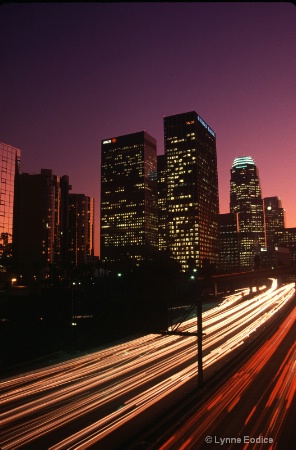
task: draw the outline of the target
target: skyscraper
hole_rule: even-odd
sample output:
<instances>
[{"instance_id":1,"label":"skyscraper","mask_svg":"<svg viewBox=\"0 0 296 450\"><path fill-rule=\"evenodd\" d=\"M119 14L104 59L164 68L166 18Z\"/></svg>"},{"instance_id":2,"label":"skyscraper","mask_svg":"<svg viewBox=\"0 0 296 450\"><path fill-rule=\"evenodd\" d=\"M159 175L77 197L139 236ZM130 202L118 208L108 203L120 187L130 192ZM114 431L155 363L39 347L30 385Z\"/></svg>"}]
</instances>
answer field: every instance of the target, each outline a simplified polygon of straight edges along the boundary
<instances>
[{"instance_id":1,"label":"skyscraper","mask_svg":"<svg viewBox=\"0 0 296 450\"><path fill-rule=\"evenodd\" d=\"M166 159L165 155L157 155L157 185L158 197L157 195L158 203L158 247L161 252L167 250L167 228L166 205Z\"/></svg>"},{"instance_id":2,"label":"skyscraper","mask_svg":"<svg viewBox=\"0 0 296 450\"><path fill-rule=\"evenodd\" d=\"M219 246L220 254L219 265L219 269L224 272L238 270L239 268L239 257L238 234L238 213L228 213L224 214L219 214Z\"/></svg>"},{"instance_id":3,"label":"skyscraper","mask_svg":"<svg viewBox=\"0 0 296 450\"><path fill-rule=\"evenodd\" d=\"M264 224L263 203L261 195L261 188L260 184L259 173L254 161L250 156L244 156L235 158L231 169L230 190L230 211L238 214L239 247L240 267L247 270L254 267L254 259L256 255L260 256L261 248L265 247L265 233Z\"/></svg>"},{"instance_id":4,"label":"skyscraper","mask_svg":"<svg viewBox=\"0 0 296 450\"><path fill-rule=\"evenodd\" d=\"M266 238L266 244L268 249L274 249L274 246L278 244L275 236L275 232L283 230L285 226L285 218L284 214L285 212L282 206L281 199L280 201L279 197L273 196L275 197L267 197L263 199L264 211L265 218Z\"/></svg>"},{"instance_id":5,"label":"skyscraper","mask_svg":"<svg viewBox=\"0 0 296 450\"><path fill-rule=\"evenodd\" d=\"M201 268L204 259L216 264L218 260L218 215L219 211L217 162L216 149L216 134L196 112L192 111L186 113L170 116L164 118L164 135L167 177L167 245L174 259L179 261L184 271L193 265Z\"/></svg>"},{"instance_id":6,"label":"skyscraper","mask_svg":"<svg viewBox=\"0 0 296 450\"><path fill-rule=\"evenodd\" d=\"M75 266L81 266L90 262L92 257L94 256L94 198L86 196L83 194L75 194L71 193L69 196L69 255L70 263Z\"/></svg>"},{"instance_id":7,"label":"skyscraper","mask_svg":"<svg viewBox=\"0 0 296 450\"><path fill-rule=\"evenodd\" d=\"M14 241L17 269L22 276L24 281L30 283L34 279L40 282L49 276L55 268L60 268L65 262L65 255L62 254L66 250L64 238L68 231L65 208L68 204L67 200L68 192L71 187L67 176L61 177L54 175L50 169L42 169L40 174L32 174L25 173L19 174L17 178L16 203L15 213L16 217Z\"/></svg>"},{"instance_id":8,"label":"skyscraper","mask_svg":"<svg viewBox=\"0 0 296 450\"><path fill-rule=\"evenodd\" d=\"M13 237L14 208L15 186L15 178L19 171L20 161L20 150L4 143L0 143L0 182L1 180L0 189L0 255L1 261L4 257L8 265L8 259L11 257L11 248Z\"/></svg>"},{"instance_id":9,"label":"skyscraper","mask_svg":"<svg viewBox=\"0 0 296 450\"><path fill-rule=\"evenodd\" d=\"M137 264L152 249L157 249L158 243L157 214L157 167L156 140L145 131L103 140L101 144L101 260L108 263L132 261Z\"/></svg>"}]
</instances>

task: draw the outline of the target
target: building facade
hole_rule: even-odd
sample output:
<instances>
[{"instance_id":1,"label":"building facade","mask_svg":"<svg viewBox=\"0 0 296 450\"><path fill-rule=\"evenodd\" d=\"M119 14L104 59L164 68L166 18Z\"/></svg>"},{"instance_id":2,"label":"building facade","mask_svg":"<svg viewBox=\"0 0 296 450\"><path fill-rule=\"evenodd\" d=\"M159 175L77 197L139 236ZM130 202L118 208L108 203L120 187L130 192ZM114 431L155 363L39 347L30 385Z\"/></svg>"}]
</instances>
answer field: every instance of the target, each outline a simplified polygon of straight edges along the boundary
<instances>
[{"instance_id":1,"label":"building facade","mask_svg":"<svg viewBox=\"0 0 296 450\"><path fill-rule=\"evenodd\" d=\"M265 218L266 240L266 244L268 249L273 248L277 245L277 241L275 237L275 232L283 230L285 227L285 211L282 207L281 201L279 197L273 196L275 197L267 197L263 199L264 213Z\"/></svg>"},{"instance_id":2,"label":"building facade","mask_svg":"<svg viewBox=\"0 0 296 450\"><path fill-rule=\"evenodd\" d=\"M216 150L216 134L196 112L193 111L164 118L164 136L167 177L167 245L173 258L180 262L183 271L187 270L192 266L201 267L204 259L215 265L218 261L218 215L219 211L217 161Z\"/></svg>"},{"instance_id":3,"label":"building facade","mask_svg":"<svg viewBox=\"0 0 296 450\"><path fill-rule=\"evenodd\" d=\"M86 196L83 194L79 194L69 193L69 200L69 256L70 264L73 266L80 267L89 263L92 261L94 254L94 198Z\"/></svg>"},{"instance_id":4,"label":"building facade","mask_svg":"<svg viewBox=\"0 0 296 450\"><path fill-rule=\"evenodd\" d=\"M294 227L289 227L291 228L286 228L275 232L275 239L279 248L283 247L289 249L290 253L290 260L291 264L295 266L296 264L296 228Z\"/></svg>"},{"instance_id":5,"label":"building facade","mask_svg":"<svg viewBox=\"0 0 296 450\"><path fill-rule=\"evenodd\" d=\"M227 272L231 272L239 270L239 253L238 230L238 213L226 213L224 214L219 214L219 248L220 252L219 265L219 271L226 273Z\"/></svg>"},{"instance_id":6,"label":"building facade","mask_svg":"<svg viewBox=\"0 0 296 450\"><path fill-rule=\"evenodd\" d=\"M14 214L15 182L16 177L19 172L21 151L18 149L4 143L0 143L0 223L0 265L2 271L2 266L10 265L10 259L12 256L12 245L14 229Z\"/></svg>"},{"instance_id":7,"label":"building facade","mask_svg":"<svg viewBox=\"0 0 296 450\"><path fill-rule=\"evenodd\" d=\"M254 268L254 258L260 256L261 249L266 247L264 222L263 203L261 195L261 188L260 184L259 173L254 161L250 156L244 156L235 158L231 169L230 190L230 212L238 214L239 249L240 265L241 270L248 270Z\"/></svg>"},{"instance_id":8,"label":"building facade","mask_svg":"<svg viewBox=\"0 0 296 450\"><path fill-rule=\"evenodd\" d=\"M145 131L103 140L101 144L101 254L101 260L110 265L118 263L123 264L138 264L150 251L158 248L157 199L157 167L156 140Z\"/></svg>"},{"instance_id":9,"label":"building facade","mask_svg":"<svg viewBox=\"0 0 296 450\"><path fill-rule=\"evenodd\" d=\"M66 209L68 206L68 192L71 188L68 177L61 177L54 175L50 169L42 169L40 174L33 174L23 173L18 175L16 184L15 233L14 237L15 259L16 267L24 282L30 283L34 280L40 283L66 264L67 257L64 253L67 245L67 228L68 224L66 219L67 215Z\"/></svg>"},{"instance_id":10,"label":"building facade","mask_svg":"<svg viewBox=\"0 0 296 450\"><path fill-rule=\"evenodd\" d=\"M166 184L166 159L165 155L157 155L157 186L158 214L158 249L161 251L167 251L167 220L166 197L166 191L167 193Z\"/></svg>"}]
</instances>

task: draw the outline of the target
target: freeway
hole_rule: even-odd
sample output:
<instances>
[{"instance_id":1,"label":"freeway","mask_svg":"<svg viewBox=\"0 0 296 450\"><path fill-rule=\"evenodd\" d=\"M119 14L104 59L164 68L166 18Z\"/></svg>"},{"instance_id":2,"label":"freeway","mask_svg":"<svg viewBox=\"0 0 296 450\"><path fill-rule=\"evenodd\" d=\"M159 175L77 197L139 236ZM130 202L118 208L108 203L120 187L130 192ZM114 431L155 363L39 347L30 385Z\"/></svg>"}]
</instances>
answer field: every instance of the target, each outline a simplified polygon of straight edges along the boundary
<instances>
[{"instance_id":1,"label":"freeway","mask_svg":"<svg viewBox=\"0 0 296 450\"><path fill-rule=\"evenodd\" d=\"M126 424L130 423L154 405L158 405L170 394L178 390L195 377L197 372L196 355L196 338L152 334L88 355L3 380L0 385L1 404L0 425L0 445L2 450L22 448L35 449L82 449L97 445L100 449L110 448L110 437ZM242 301L245 292L241 291L229 297L220 305L203 313L203 330L205 334L203 341L203 364L206 369L224 358L236 349L243 345L245 339L278 313L293 297L295 293L294 283L278 288L274 279L271 288L260 293L251 299ZM196 320L190 319L183 327L184 331L196 330Z\"/></svg>"},{"instance_id":2,"label":"freeway","mask_svg":"<svg viewBox=\"0 0 296 450\"><path fill-rule=\"evenodd\" d=\"M294 413L291 407L295 393L296 369L296 346L295 342L296 326L296 309L295 307L270 340L266 341L244 366L239 370L199 408L197 412L184 424L165 442L159 446L159 450L186 450L223 448L232 449L236 448L249 449L271 449L295 448L296 440L295 431L292 439L291 432L286 434L285 420L288 415L295 417L295 401L294 405Z\"/></svg>"}]
</instances>

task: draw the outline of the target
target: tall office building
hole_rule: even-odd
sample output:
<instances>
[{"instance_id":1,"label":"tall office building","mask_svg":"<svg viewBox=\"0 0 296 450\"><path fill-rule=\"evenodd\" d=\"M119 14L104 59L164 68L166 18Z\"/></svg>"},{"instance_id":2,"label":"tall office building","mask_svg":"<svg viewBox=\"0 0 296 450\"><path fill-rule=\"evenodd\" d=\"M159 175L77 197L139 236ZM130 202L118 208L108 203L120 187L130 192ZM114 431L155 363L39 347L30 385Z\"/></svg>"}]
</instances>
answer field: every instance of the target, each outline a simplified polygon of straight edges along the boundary
<instances>
[{"instance_id":1,"label":"tall office building","mask_svg":"<svg viewBox=\"0 0 296 450\"><path fill-rule=\"evenodd\" d=\"M69 196L69 192L72 188L69 182L69 176L65 175L59 178L60 182L59 184L60 200L59 215L60 224L60 229L59 236L60 234L59 242L60 250L59 267L64 268L69 267L70 262L69 247Z\"/></svg>"},{"instance_id":2,"label":"tall office building","mask_svg":"<svg viewBox=\"0 0 296 450\"><path fill-rule=\"evenodd\" d=\"M220 249L219 269L223 272L235 271L239 269L239 257L238 234L238 213L227 213L225 214L219 214L219 251Z\"/></svg>"},{"instance_id":3,"label":"tall office building","mask_svg":"<svg viewBox=\"0 0 296 450\"><path fill-rule=\"evenodd\" d=\"M261 249L265 247L265 231L264 224L263 203L261 195L261 191L259 173L254 161L250 156L244 156L235 158L231 169L230 190L230 211L233 213L238 213L239 241L240 268L248 270L254 267L254 259L256 255L260 256Z\"/></svg>"},{"instance_id":4,"label":"tall office building","mask_svg":"<svg viewBox=\"0 0 296 450\"><path fill-rule=\"evenodd\" d=\"M65 264L66 255L64 255L66 243L64 239L67 233L67 220L65 219L68 191L72 188L69 184L69 180L67 176L61 177L54 175L50 169L42 169L40 174L33 174L23 173L18 175L16 184L15 233L14 240L16 260L16 265L25 282L30 283L34 279L40 282L51 274L55 268L59 268Z\"/></svg>"},{"instance_id":5,"label":"tall office building","mask_svg":"<svg viewBox=\"0 0 296 450\"><path fill-rule=\"evenodd\" d=\"M275 236L275 232L285 229L285 218L284 214L285 212L282 206L281 199L280 201L279 197L273 196L275 197L267 197L263 199L264 211L265 220L266 238L266 244L268 249L272 249L277 245L277 241Z\"/></svg>"},{"instance_id":6,"label":"tall office building","mask_svg":"<svg viewBox=\"0 0 296 450\"><path fill-rule=\"evenodd\" d=\"M8 261L11 256L11 248L13 237L14 213L15 183L15 178L19 171L20 161L20 150L4 143L0 143L0 182L1 180L0 189L0 258L6 260L5 262L9 265Z\"/></svg>"},{"instance_id":7,"label":"tall office building","mask_svg":"<svg viewBox=\"0 0 296 450\"><path fill-rule=\"evenodd\" d=\"M161 252L167 250L167 228L166 205L166 159L165 155L157 155L157 188L158 194L157 198L158 202L158 248Z\"/></svg>"},{"instance_id":8,"label":"tall office building","mask_svg":"<svg viewBox=\"0 0 296 450\"><path fill-rule=\"evenodd\" d=\"M94 198L86 196L83 194L75 194L71 193L69 196L69 254L70 264L78 267L89 263L92 259L94 255Z\"/></svg>"},{"instance_id":9,"label":"tall office building","mask_svg":"<svg viewBox=\"0 0 296 450\"><path fill-rule=\"evenodd\" d=\"M126 263L131 261L137 264L152 249L157 249L158 243L157 214L157 165L156 140L146 132L142 131L135 133L103 140L101 144L101 260L110 264L116 262Z\"/></svg>"},{"instance_id":10,"label":"tall office building","mask_svg":"<svg viewBox=\"0 0 296 450\"><path fill-rule=\"evenodd\" d=\"M183 270L188 270L192 265L202 267L203 260L207 260L214 264L218 262L218 215L219 211L217 161L216 150L216 136L214 132L208 125L196 112L193 111L164 118L164 138L167 169L167 245L174 259L179 261Z\"/></svg>"}]
</instances>

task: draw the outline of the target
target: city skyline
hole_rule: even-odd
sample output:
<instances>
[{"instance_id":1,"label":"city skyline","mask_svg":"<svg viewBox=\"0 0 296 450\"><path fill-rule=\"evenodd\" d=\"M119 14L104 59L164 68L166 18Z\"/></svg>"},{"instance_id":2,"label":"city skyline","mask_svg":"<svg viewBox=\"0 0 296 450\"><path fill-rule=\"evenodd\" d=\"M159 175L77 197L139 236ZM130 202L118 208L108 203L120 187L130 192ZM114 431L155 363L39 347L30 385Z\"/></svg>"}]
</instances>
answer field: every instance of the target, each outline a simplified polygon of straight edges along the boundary
<instances>
[{"instance_id":1,"label":"city skyline","mask_svg":"<svg viewBox=\"0 0 296 450\"><path fill-rule=\"evenodd\" d=\"M39 173L42 168L48 168L60 176L69 175L73 190L95 198L95 253L99 254L100 145L101 139L147 130L157 141L158 154L164 154L163 117L196 109L216 133L220 213L229 213L230 171L235 156L251 155L259 170L263 197L279 196L286 213L286 227L296 226L293 186L295 143L295 102L296 48L295 5L288 3L208 3L106 4L5 4L0 7L0 32L2 52L0 127L0 141L21 150L20 172Z\"/></svg>"}]
</instances>

